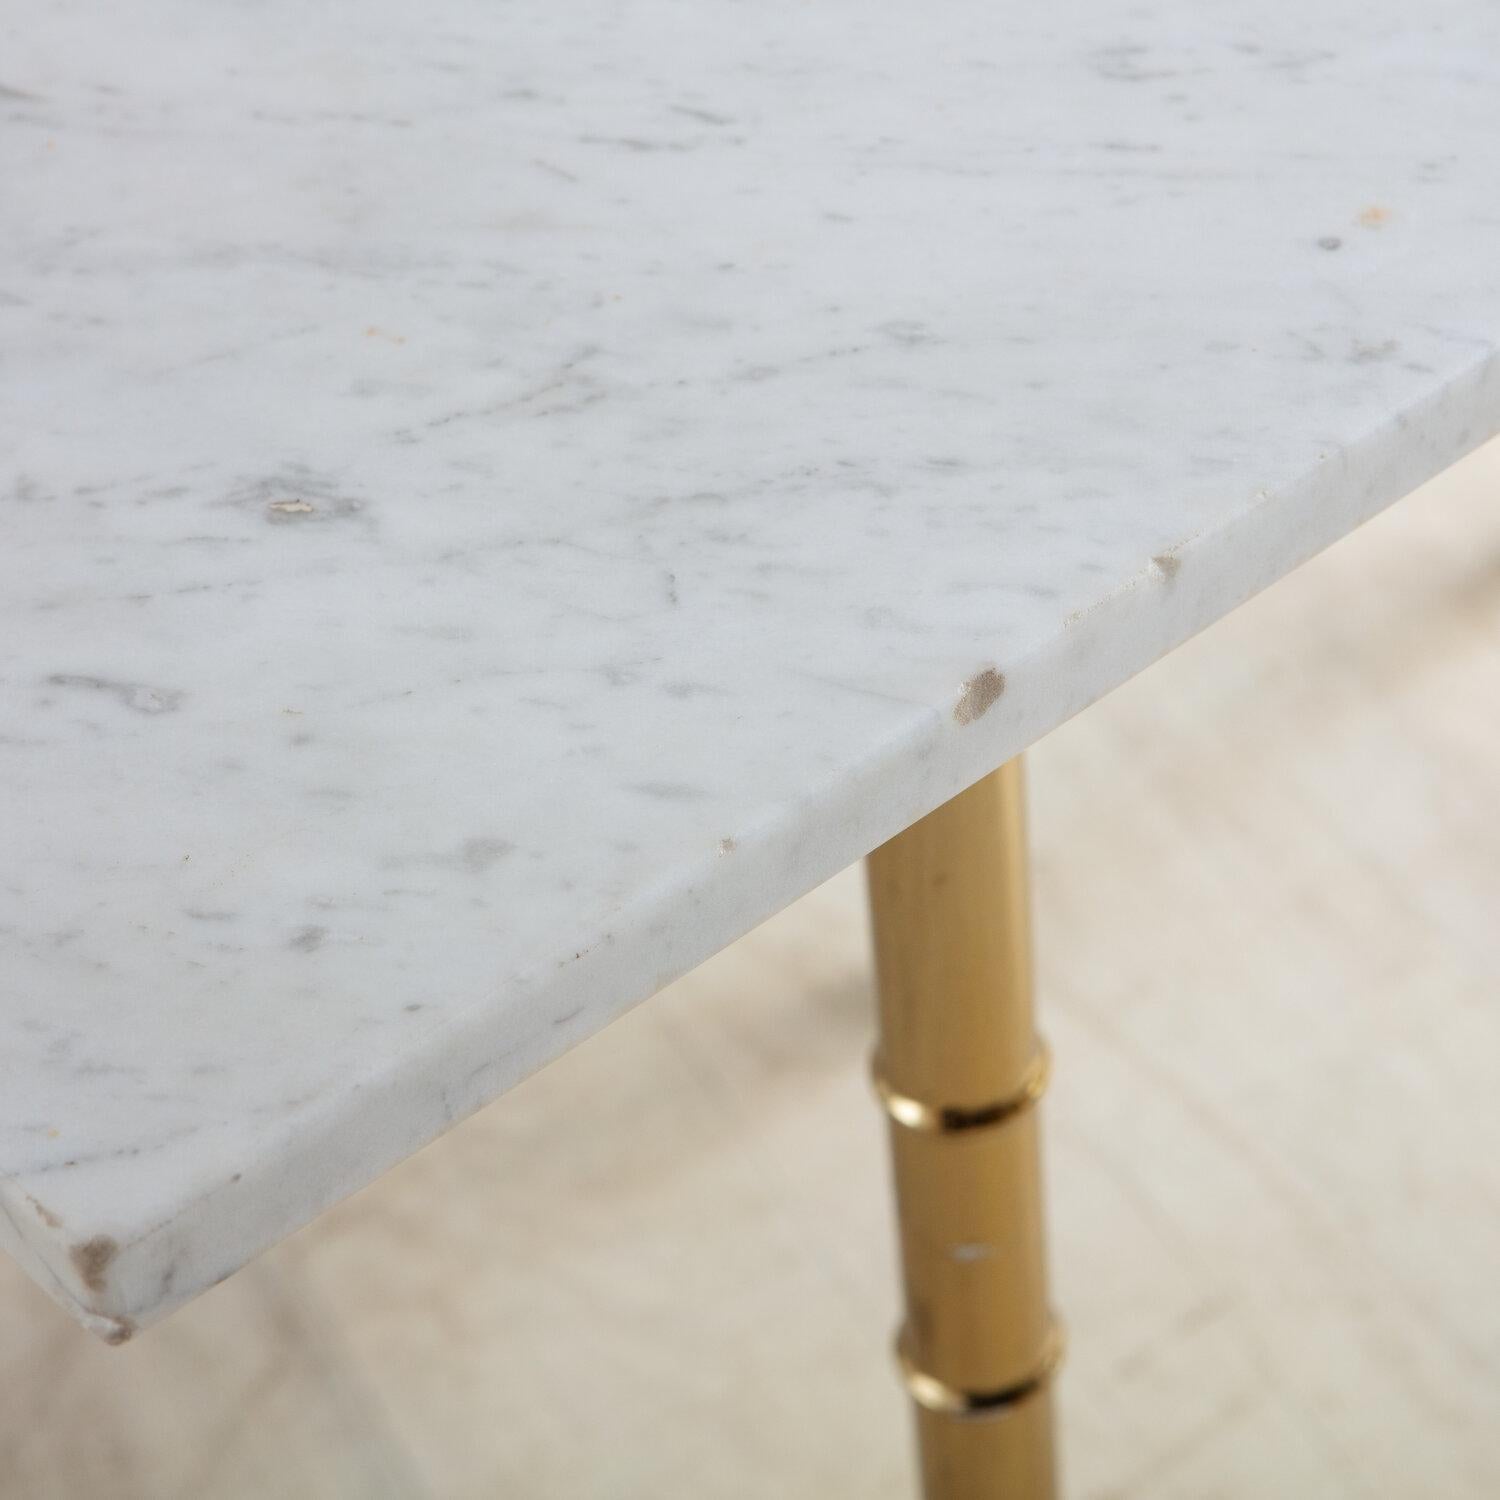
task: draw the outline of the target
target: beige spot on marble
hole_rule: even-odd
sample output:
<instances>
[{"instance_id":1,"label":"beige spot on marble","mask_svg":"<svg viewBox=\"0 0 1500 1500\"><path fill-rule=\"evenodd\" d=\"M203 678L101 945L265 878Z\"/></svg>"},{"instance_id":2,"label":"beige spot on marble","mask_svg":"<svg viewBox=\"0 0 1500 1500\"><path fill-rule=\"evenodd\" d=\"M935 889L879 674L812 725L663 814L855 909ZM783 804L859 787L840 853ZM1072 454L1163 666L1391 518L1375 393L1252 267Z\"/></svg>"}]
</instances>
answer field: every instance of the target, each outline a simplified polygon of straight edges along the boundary
<instances>
[{"instance_id":1,"label":"beige spot on marble","mask_svg":"<svg viewBox=\"0 0 1500 1500\"><path fill-rule=\"evenodd\" d=\"M1003 676L993 668L987 668L965 682L960 696L954 708L953 715L957 723L966 725L975 721L988 711L1003 693L1005 684Z\"/></svg>"},{"instance_id":2,"label":"beige spot on marble","mask_svg":"<svg viewBox=\"0 0 1500 1500\"><path fill-rule=\"evenodd\" d=\"M59 1217L38 1200L32 1198L30 1201L35 1212L40 1220L50 1228L56 1229L61 1227L62 1221ZM51 1131L48 1135L56 1135L57 1131Z\"/></svg>"},{"instance_id":3,"label":"beige spot on marble","mask_svg":"<svg viewBox=\"0 0 1500 1500\"><path fill-rule=\"evenodd\" d=\"M301 498L296 498L269 502L268 511L274 516L290 516L310 514L316 509L311 503Z\"/></svg>"},{"instance_id":4,"label":"beige spot on marble","mask_svg":"<svg viewBox=\"0 0 1500 1500\"><path fill-rule=\"evenodd\" d=\"M1167 579L1174 578L1181 566L1181 560L1170 551L1155 555L1151 559L1152 565Z\"/></svg>"},{"instance_id":5,"label":"beige spot on marble","mask_svg":"<svg viewBox=\"0 0 1500 1500\"><path fill-rule=\"evenodd\" d=\"M110 1236L98 1236L72 1247L70 1258L85 1286L90 1292L99 1293L105 1289L107 1269L119 1251L118 1243Z\"/></svg>"},{"instance_id":6,"label":"beige spot on marble","mask_svg":"<svg viewBox=\"0 0 1500 1500\"><path fill-rule=\"evenodd\" d=\"M1358 215L1358 223L1365 228L1381 228L1391 219L1390 210L1381 205L1373 204L1365 207Z\"/></svg>"}]
</instances>

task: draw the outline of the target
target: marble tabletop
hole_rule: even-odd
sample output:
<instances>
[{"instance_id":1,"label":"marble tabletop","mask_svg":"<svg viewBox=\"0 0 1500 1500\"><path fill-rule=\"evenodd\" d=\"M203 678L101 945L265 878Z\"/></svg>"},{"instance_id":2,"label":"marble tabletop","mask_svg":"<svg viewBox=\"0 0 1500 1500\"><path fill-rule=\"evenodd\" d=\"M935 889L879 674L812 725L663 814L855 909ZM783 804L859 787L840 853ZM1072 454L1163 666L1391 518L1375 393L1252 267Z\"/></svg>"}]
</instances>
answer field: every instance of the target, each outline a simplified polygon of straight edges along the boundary
<instances>
[{"instance_id":1,"label":"marble tabletop","mask_svg":"<svg viewBox=\"0 0 1500 1500\"><path fill-rule=\"evenodd\" d=\"M1117 4L1067 0L1040 9L819 0L306 5L131 0L35 8L3 25L0 110L0 1241L81 1321L115 1342L190 1297L1055 726L1500 428L1500 11L1487 0ZM629 1130L579 1104L578 1129ZM473 1192L505 1193L504 1161Z\"/></svg>"}]
</instances>

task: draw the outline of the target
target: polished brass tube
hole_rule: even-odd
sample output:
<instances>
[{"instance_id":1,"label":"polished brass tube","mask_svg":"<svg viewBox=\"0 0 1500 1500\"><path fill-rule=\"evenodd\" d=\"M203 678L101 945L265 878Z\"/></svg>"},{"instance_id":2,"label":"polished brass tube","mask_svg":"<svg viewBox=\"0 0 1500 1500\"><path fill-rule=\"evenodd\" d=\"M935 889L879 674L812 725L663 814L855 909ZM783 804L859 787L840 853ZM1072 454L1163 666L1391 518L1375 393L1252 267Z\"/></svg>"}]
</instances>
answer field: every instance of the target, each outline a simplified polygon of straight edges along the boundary
<instances>
[{"instance_id":1,"label":"polished brass tube","mask_svg":"<svg viewBox=\"0 0 1500 1500\"><path fill-rule=\"evenodd\" d=\"M1015 759L872 853L867 863L879 993L880 1040L875 1063L876 1090L889 1116L907 1313L899 1342L900 1365L915 1407L926 1500L1051 1500L1056 1489L1051 1378L1062 1348L1047 1300L1036 1104L1047 1081L1047 1057L1034 1028L1022 772Z\"/></svg>"}]
</instances>

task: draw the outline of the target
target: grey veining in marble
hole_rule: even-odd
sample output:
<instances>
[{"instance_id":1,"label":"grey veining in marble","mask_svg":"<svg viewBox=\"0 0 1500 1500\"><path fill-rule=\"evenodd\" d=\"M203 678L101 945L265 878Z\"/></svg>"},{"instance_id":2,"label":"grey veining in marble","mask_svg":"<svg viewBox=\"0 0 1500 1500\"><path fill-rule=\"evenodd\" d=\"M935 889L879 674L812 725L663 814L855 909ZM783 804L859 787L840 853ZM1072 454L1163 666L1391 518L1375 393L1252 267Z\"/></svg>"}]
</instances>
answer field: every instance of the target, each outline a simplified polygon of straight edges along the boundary
<instances>
[{"instance_id":1,"label":"grey veining in marble","mask_svg":"<svg viewBox=\"0 0 1500 1500\"><path fill-rule=\"evenodd\" d=\"M1488 0L1046 6L674 3L264 5L129 0L107 8L61 3L7 19L0 60L0 1239L83 1321L116 1340L193 1294L974 779L1500 427L1500 12Z\"/></svg>"}]
</instances>

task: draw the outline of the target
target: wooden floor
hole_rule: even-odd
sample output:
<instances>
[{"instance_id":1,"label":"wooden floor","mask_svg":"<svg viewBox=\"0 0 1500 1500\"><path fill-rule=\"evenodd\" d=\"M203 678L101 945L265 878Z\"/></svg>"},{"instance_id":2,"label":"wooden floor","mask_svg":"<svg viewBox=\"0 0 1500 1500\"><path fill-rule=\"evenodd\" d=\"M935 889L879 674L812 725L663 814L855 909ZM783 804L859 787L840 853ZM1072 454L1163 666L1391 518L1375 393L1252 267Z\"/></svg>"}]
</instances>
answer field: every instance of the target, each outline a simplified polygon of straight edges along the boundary
<instances>
[{"instance_id":1,"label":"wooden floor","mask_svg":"<svg viewBox=\"0 0 1500 1500\"><path fill-rule=\"evenodd\" d=\"M1072 1339L1061 1391L1065 1475L1074 1500L1260 1500L1273 1495L1494 1500L1500 1481L1500 448L1478 456L1053 736L1031 755L1043 1014L1056 1062L1045 1122L1057 1293ZM890 1500L911 1494L907 1420L889 1363L895 1279L881 1126L864 1084L871 1013L860 880L850 871L172 1320L119 1351L92 1343L7 1263L0 1267L0 1496L29 1500L383 1499Z\"/></svg>"}]
</instances>

